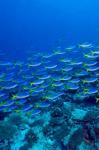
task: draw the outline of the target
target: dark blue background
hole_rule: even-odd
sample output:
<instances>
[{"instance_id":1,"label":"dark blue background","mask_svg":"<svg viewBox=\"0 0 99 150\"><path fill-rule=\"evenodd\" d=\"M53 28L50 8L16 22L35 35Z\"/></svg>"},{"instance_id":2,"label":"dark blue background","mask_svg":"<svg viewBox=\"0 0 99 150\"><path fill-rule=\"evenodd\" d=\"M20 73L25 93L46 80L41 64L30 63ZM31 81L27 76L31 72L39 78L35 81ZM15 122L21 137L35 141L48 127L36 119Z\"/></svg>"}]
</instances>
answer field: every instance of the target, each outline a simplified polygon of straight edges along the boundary
<instances>
[{"instance_id":1,"label":"dark blue background","mask_svg":"<svg viewBox=\"0 0 99 150\"><path fill-rule=\"evenodd\" d=\"M66 46L81 42L92 42L98 39L99 37L99 0L1 0L0 3L0 49L9 51L12 53L20 52L24 54L24 51L31 49L35 50L46 51L50 50L59 45Z\"/></svg>"}]
</instances>

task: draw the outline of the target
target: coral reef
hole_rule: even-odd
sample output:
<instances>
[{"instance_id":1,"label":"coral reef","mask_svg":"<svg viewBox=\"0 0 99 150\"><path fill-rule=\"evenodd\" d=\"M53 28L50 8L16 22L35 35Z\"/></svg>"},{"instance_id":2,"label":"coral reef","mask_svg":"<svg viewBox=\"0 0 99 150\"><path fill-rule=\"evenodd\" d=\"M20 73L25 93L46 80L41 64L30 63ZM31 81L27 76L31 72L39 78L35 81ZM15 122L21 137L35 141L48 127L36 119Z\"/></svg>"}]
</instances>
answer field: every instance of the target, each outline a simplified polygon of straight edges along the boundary
<instances>
[{"instance_id":1,"label":"coral reef","mask_svg":"<svg viewBox=\"0 0 99 150\"><path fill-rule=\"evenodd\" d=\"M31 148L35 142L36 143L37 143L38 137L37 136L31 128L26 134L25 137L24 141L25 140L28 146L28 148Z\"/></svg>"},{"instance_id":2,"label":"coral reef","mask_svg":"<svg viewBox=\"0 0 99 150\"><path fill-rule=\"evenodd\" d=\"M4 121L5 122L0 122L0 139L4 140L3 139L9 140L13 139L14 136L17 131L17 129L15 125L11 124L8 123L10 122Z\"/></svg>"},{"instance_id":3,"label":"coral reef","mask_svg":"<svg viewBox=\"0 0 99 150\"><path fill-rule=\"evenodd\" d=\"M99 113L98 108L94 106L92 110L94 111L89 110L89 107L85 108L78 105L75 105L68 101L69 102L63 102L63 104L54 103L53 105L48 112L37 115L31 119L26 117L25 118L23 114L11 114L4 119L4 120L0 121L0 150L86 150L98 150L99 148Z\"/></svg>"}]
</instances>

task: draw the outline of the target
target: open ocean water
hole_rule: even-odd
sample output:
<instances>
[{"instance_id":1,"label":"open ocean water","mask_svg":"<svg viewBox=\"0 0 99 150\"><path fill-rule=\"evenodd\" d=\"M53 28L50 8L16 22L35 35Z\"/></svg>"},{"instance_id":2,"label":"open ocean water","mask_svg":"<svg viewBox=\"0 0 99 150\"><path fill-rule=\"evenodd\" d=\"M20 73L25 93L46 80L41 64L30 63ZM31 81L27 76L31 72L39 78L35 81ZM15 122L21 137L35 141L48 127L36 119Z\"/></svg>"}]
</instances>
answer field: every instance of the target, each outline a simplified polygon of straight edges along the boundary
<instances>
[{"instance_id":1,"label":"open ocean water","mask_svg":"<svg viewBox=\"0 0 99 150\"><path fill-rule=\"evenodd\" d=\"M0 3L0 150L99 150L99 1L97 0L23 0L1 0Z\"/></svg>"}]
</instances>

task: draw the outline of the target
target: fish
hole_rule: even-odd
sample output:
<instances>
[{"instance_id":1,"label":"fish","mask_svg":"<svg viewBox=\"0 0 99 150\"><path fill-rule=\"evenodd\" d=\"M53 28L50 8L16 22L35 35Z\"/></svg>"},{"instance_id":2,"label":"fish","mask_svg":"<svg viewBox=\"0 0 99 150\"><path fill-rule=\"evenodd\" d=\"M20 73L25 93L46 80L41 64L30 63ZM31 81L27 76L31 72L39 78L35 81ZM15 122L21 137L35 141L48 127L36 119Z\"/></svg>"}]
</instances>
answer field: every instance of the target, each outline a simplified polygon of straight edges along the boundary
<instances>
[{"instance_id":1,"label":"fish","mask_svg":"<svg viewBox=\"0 0 99 150\"><path fill-rule=\"evenodd\" d=\"M13 102L19 105L22 105L26 103L27 101L27 99L20 99L19 101L18 101Z\"/></svg>"},{"instance_id":2,"label":"fish","mask_svg":"<svg viewBox=\"0 0 99 150\"><path fill-rule=\"evenodd\" d=\"M99 51L91 51L92 54L99 54Z\"/></svg>"},{"instance_id":3,"label":"fish","mask_svg":"<svg viewBox=\"0 0 99 150\"><path fill-rule=\"evenodd\" d=\"M0 66L8 66L6 67L11 66L12 66L12 63L10 62L0 62Z\"/></svg>"},{"instance_id":4,"label":"fish","mask_svg":"<svg viewBox=\"0 0 99 150\"><path fill-rule=\"evenodd\" d=\"M37 67L41 65L41 62L39 62L32 64L28 64L28 67Z\"/></svg>"},{"instance_id":5,"label":"fish","mask_svg":"<svg viewBox=\"0 0 99 150\"><path fill-rule=\"evenodd\" d=\"M93 78L88 78L82 81L85 83L93 83L99 80L98 79L97 77L91 77Z\"/></svg>"},{"instance_id":6,"label":"fish","mask_svg":"<svg viewBox=\"0 0 99 150\"><path fill-rule=\"evenodd\" d=\"M92 66L94 67L90 67L86 69L88 72L94 72L99 70L99 67L97 66Z\"/></svg>"},{"instance_id":7,"label":"fish","mask_svg":"<svg viewBox=\"0 0 99 150\"><path fill-rule=\"evenodd\" d=\"M54 51L54 55L63 55L67 52L58 50L56 51Z\"/></svg>"},{"instance_id":8,"label":"fish","mask_svg":"<svg viewBox=\"0 0 99 150\"><path fill-rule=\"evenodd\" d=\"M77 73L75 73L75 76L79 77L83 77L88 75L88 71L87 73L88 69L87 71L83 70Z\"/></svg>"},{"instance_id":9,"label":"fish","mask_svg":"<svg viewBox=\"0 0 99 150\"><path fill-rule=\"evenodd\" d=\"M44 88L40 87L38 87L33 91L36 93L40 93L44 91Z\"/></svg>"},{"instance_id":10,"label":"fish","mask_svg":"<svg viewBox=\"0 0 99 150\"><path fill-rule=\"evenodd\" d=\"M61 81L67 81L71 80L72 77L70 76L63 76L61 79Z\"/></svg>"},{"instance_id":11,"label":"fish","mask_svg":"<svg viewBox=\"0 0 99 150\"><path fill-rule=\"evenodd\" d=\"M74 70L73 69L73 67L69 66L66 67L61 70L65 72L66 72Z\"/></svg>"},{"instance_id":12,"label":"fish","mask_svg":"<svg viewBox=\"0 0 99 150\"><path fill-rule=\"evenodd\" d=\"M13 95L12 99L24 99L29 97L30 96L29 93L25 92L21 92L15 95Z\"/></svg>"},{"instance_id":13,"label":"fish","mask_svg":"<svg viewBox=\"0 0 99 150\"><path fill-rule=\"evenodd\" d=\"M32 113L31 117L34 117L42 112L41 111L40 109L35 109Z\"/></svg>"},{"instance_id":14,"label":"fish","mask_svg":"<svg viewBox=\"0 0 99 150\"><path fill-rule=\"evenodd\" d=\"M51 106L51 103L47 101L45 101L39 104L41 105L38 107L43 108L47 108Z\"/></svg>"},{"instance_id":15,"label":"fish","mask_svg":"<svg viewBox=\"0 0 99 150\"><path fill-rule=\"evenodd\" d=\"M11 84L4 86L3 89L7 90L11 90L16 88L18 85L18 84L11 83Z\"/></svg>"},{"instance_id":16,"label":"fish","mask_svg":"<svg viewBox=\"0 0 99 150\"><path fill-rule=\"evenodd\" d=\"M47 94L44 98L44 99L54 101L58 99L58 98L64 94L63 92L58 93L60 92L56 93L51 91L51 92Z\"/></svg>"},{"instance_id":17,"label":"fish","mask_svg":"<svg viewBox=\"0 0 99 150\"><path fill-rule=\"evenodd\" d=\"M88 59L88 58L92 60L98 58L99 56L98 55L88 54L84 54L84 57Z\"/></svg>"},{"instance_id":18,"label":"fish","mask_svg":"<svg viewBox=\"0 0 99 150\"><path fill-rule=\"evenodd\" d=\"M93 61L93 62L82 64L87 67L88 67L97 65L98 62Z\"/></svg>"},{"instance_id":19,"label":"fish","mask_svg":"<svg viewBox=\"0 0 99 150\"><path fill-rule=\"evenodd\" d=\"M85 42L85 43L80 44L78 45L80 49L81 48L93 48L93 47L92 43Z\"/></svg>"},{"instance_id":20,"label":"fish","mask_svg":"<svg viewBox=\"0 0 99 150\"><path fill-rule=\"evenodd\" d=\"M70 83L66 84L66 89L71 90L78 90L79 89L79 85L75 84L76 83L72 83L68 82Z\"/></svg>"},{"instance_id":21,"label":"fish","mask_svg":"<svg viewBox=\"0 0 99 150\"><path fill-rule=\"evenodd\" d=\"M39 78L39 80L32 82L30 82L30 85L39 85L44 83L44 80L40 80Z\"/></svg>"},{"instance_id":22,"label":"fish","mask_svg":"<svg viewBox=\"0 0 99 150\"><path fill-rule=\"evenodd\" d=\"M32 105L26 105L22 108L23 112L27 112L31 110L33 107Z\"/></svg>"},{"instance_id":23,"label":"fish","mask_svg":"<svg viewBox=\"0 0 99 150\"><path fill-rule=\"evenodd\" d=\"M96 103L98 103L99 101L99 97L96 97Z\"/></svg>"},{"instance_id":24,"label":"fish","mask_svg":"<svg viewBox=\"0 0 99 150\"><path fill-rule=\"evenodd\" d=\"M82 65L84 63L81 61L77 61L79 62L71 62L71 65L74 66Z\"/></svg>"},{"instance_id":25,"label":"fish","mask_svg":"<svg viewBox=\"0 0 99 150\"><path fill-rule=\"evenodd\" d=\"M52 86L53 87L62 87L64 84L61 82L55 82L57 83L53 83Z\"/></svg>"},{"instance_id":26,"label":"fish","mask_svg":"<svg viewBox=\"0 0 99 150\"><path fill-rule=\"evenodd\" d=\"M63 58L58 60L61 62L66 63L70 63L71 61L71 59L70 59Z\"/></svg>"},{"instance_id":27,"label":"fish","mask_svg":"<svg viewBox=\"0 0 99 150\"><path fill-rule=\"evenodd\" d=\"M90 87L90 89L89 87L85 93L89 95L95 94L98 93L98 89L93 87Z\"/></svg>"},{"instance_id":28,"label":"fish","mask_svg":"<svg viewBox=\"0 0 99 150\"><path fill-rule=\"evenodd\" d=\"M77 47L74 45L64 48L69 51L71 51L75 49Z\"/></svg>"},{"instance_id":29,"label":"fish","mask_svg":"<svg viewBox=\"0 0 99 150\"><path fill-rule=\"evenodd\" d=\"M42 80L50 79L51 77L51 75L44 75L38 78Z\"/></svg>"},{"instance_id":30,"label":"fish","mask_svg":"<svg viewBox=\"0 0 99 150\"><path fill-rule=\"evenodd\" d=\"M79 83L80 81L80 79L76 79L76 78L69 81L72 83Z\"/></svg>"},{"instance_id":31,"label":"fish","mask_svg":"<svg viewBox=\"0 0 99 150\"><path fill-rule=\"evenodd\" d=\"M49 54L41 56L46 59L51 58L55 55L53 54Z\"/></svg>"},{"instance_id":32,"label":"fish","mask_svg":"<svg viewBox=\"0 0 99 150\"><path fill-rule=\"evenodd\" d=\"M51 66L47 66L44 68L49 69L53 69L57 67L57 65L49 65Z\"/></svg>"},{"instance_id":33,"label":"fish","mask_svg":"<svg viewBox=\"0 0 99 150\"><path fill-rule=\"evenodd\" d=\"M10 100L6 101L6 103L2 106L6 107L10 106L14 104L14 101Z\"/></svg>"}]
</instances>

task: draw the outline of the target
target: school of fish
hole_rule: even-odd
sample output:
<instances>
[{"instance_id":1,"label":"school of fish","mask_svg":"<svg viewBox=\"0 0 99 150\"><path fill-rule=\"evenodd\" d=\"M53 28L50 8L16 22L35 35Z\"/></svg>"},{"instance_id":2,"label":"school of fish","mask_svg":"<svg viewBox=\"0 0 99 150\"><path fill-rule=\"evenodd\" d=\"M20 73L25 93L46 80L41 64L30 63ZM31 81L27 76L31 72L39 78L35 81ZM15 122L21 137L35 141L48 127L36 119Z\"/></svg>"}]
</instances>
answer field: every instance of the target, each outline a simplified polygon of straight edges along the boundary
<instances>
[{"instance_id":1,"label":"school of fish","mask_svg":"<svg viewBox=\"0 0 99 150\"><path fill-rule=\"evenodd\" d=\"M0 59L1 57L0 66L0 112L10 112L23 113L31 117L32 117L42 112L50 107L55 102L56 102L63 97L67 97L67 93L72 93L73 98L81 99L83 100L92 96L94 97L97 104L99 101L99 47L94 45L90 43L83 43L76 46L73 45L64 49L62 49L59 47L54 50L50 53L35 53L31 51L29 56L26 61L15 61L14 60L8 61L2 60L3 54L5 58L3 51L0 51Z\"/></svg>"}]
</instances>

